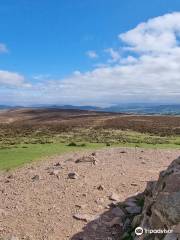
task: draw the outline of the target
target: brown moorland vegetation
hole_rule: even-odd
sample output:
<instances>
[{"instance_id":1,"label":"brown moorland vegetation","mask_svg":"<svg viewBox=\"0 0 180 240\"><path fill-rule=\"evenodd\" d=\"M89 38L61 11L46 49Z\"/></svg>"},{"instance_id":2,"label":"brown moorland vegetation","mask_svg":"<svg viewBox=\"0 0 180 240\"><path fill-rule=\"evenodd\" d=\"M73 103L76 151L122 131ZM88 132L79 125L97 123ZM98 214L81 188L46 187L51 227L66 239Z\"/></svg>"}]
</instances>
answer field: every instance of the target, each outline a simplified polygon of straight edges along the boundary
<instances>
[{"instance_id":1,"label":"brown moorland vegetation","mask_svg":"<svg viewBox=\"0 0 180 240\"><path fill-rule=\"evenodd\" d=\"M127 115L114 113L98 112L93 111L73 110L49 109L17 109L13 110L4 111L0 112L0 121L1 127L5 128L8 136L8 129L16 129L17 133L19 128L22 128L26 131L31 131L32 129L43 128L45 132L48 128L49 129L54 132L68 130L79 127L86 128L92 127L96 129L102 128L105 129L111 129L130 130L139 132L144 133L149 133L161 135L165 136L168 135L180 135L180 117L178 116L146 115Z\"/></svg>"}]
</instances>

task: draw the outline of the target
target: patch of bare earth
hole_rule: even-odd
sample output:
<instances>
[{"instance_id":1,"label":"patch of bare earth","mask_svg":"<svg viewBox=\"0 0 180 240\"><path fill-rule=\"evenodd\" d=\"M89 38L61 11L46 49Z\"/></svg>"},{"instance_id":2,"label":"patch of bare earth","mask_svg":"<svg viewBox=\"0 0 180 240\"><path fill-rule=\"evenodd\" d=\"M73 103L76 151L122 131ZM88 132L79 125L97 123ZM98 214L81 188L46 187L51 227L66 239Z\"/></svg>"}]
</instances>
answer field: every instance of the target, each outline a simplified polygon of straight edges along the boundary
<instances>
[{"instance_id":1,"label":"patch of bare earth","mask_svg":"<svg viewBox=\"0 0 180 240\"><path fill-rule=\"evenodd\" d=\"M120 227L116 228L112 227L110 223L115 217L107 206L113 202L112 198L117 201L123 201L128 197L144 190L147 181L156 180L160 171L164 169L176 158L180 155L180 150L154 150L119 148L95 151L95 154L91 152L68 154L61 156L52 158L48 161L36 163L8 173L0 173L0 238L5 239L53 240L65 240L69 239L74 240L80 239L87 240L106 240L120 239L121 232Z\"/></svg>"}]
</instances>

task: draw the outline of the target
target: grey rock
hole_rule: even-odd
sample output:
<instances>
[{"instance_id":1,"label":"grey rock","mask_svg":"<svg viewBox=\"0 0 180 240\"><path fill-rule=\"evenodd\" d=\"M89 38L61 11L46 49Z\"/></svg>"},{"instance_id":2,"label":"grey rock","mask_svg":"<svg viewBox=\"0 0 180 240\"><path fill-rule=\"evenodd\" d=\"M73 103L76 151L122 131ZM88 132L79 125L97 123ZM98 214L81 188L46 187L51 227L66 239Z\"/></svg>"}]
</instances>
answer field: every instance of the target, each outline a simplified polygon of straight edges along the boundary
<instances>
[{"instance_id":1,"label":"grey rock","mask_svg":"<svg viewBox=\"0 0 180 240\"><path fill-rule=\"evenodd\" d=\"M112 209L111 212L114 216L119 217L124 217L125 215L125 214L122 209L118 208L120 207L116 207Z\"/></svg>"},{"instance_id":2,"label":"grey rock","mask_svg":"<svg viewBox=\"0 0 180 240\"><path fill-rule=\"evenodd\" d=\"M68 174L68 177L71 179L76 179L80 176L75 172L72 172Z\"/></svg>"},{"instance_id":3,"label":"grey rock","mask_svg":"<svg viewBox=\"0 0 180 240\"><path fill-rule=\"evenodd\" d=\"M136 200L135 201L131 200L128 200L127 202L126 200L124 204L128 207L137 207L137 203L135 202Z\"/></svg>"},{"instance_id":4,"label":"grey rock","mask_svg":"<svg viewBox=\"0 0 180 240\"><path fill-rule=\"evenodd\" d=\"M105 224L110 227L112 227L116 225L123 226L123 225L121 217L114 217L110 222L106 222Z\"/></svg>"},{"instance_id":5,"label":"grey rock","mask_svg":"<svg viewBox=\"0 0 180 240\"><path fill-rule=\"evenodd\" d=\"M137 206L130 206L132 207L127 207L125 208L128 213L131 214L140 214L142 210L141 207Z\"/></svg>"},{"instance_id":6,"label":"grey rock","mask_svg":"<svg viewBox=\"0 0 180 240\"><path fill-rule=\"evenodd\" d=\"M163 240L178 240L178 235L174 233L171 233L167 234Z\"/></svg>"},{"instance_id":7,"label":"grey rock","mask_svg":"<svg viewBox=\"0 0 180 240\"><path fill-rule=\"evenodd\" d=\"M142 235L140 239L143 240L175 240L180 239L180 178L180 158L174 160L165 171L161 172L159 178L157 182L152 181L148 182L147 186L143 194L144 204L141 215L141 208L138 206L130 206L125 208L127 212L133 215L137 215L133 219L131 223L131 229L141 225L143 228L152 229L172 229L174 233L170 233L163 237L162 234L154 234Z\"/></svg>"},{"instance_id":8,"label":"grey rock","mask_svg":"<svg viewBox=\"0 0 180 240\"><path fill-rule=\"evenodd\" d=\"M72 216L77 220L86 221L84 222L92 221L98 218L100 216L95 216L86 214L82 214L78 213Z\"/></svg>"}]
</instances>

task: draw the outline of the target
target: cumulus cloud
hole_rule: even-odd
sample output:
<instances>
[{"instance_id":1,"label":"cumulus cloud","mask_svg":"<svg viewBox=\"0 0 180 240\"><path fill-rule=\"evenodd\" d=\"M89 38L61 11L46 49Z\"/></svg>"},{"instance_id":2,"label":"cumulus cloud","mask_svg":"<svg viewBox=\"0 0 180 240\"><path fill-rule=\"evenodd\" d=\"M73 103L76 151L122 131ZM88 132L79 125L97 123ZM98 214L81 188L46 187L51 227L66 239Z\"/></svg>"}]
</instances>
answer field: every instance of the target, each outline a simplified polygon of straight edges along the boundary
<instances>
[{"instance_id":1,"label":"cumulus cloud","mask_svg":"<svg viewBox=\"0 0 180 240\"><path fill-rule=\"evenodd\" d=\"M102 65L93 70L83 73L79 71L75 71L72 75L63 79L50 80L45 82L37 82L29 89L19 91L13 90L13 94L20 102L24 100L31 102L66 104L84 104L105 105L124 102L145 102L180 103L180 45L179 41L180 33L180 13L171 13L166 15L151 19L124 33L122 33L118 36L120 40L119 52L111 48L107 50L111 57L111 62L107 65ZM13 80L21 83L25 81L23 77L18 80L18 75L14 75ZM2 81L7 83L12 81L12 77L7 77ZM95 58L97 53L91 52L91 57ZM124 56L119 54L124 50ZM2 78L0 72L0 83ZM110 59L108 58L105 63Z\"/></svg>"},{"instance_id":2,"label":"cumulus cloud","mask_svg":"<svg viewBox=\"0 0 180 240\"><path fill-rule=\"evenodd\" d=\"M86 54L89 58L93 59L98 58L98 53L97 55L96 51L92 50L90 50L86 52Z\"/></svg>"},{"instance_id":3,"label":"cumulus cloud","mask_svg":"<svg viewBox=\"0 0 180 240\"><path fill-rule=\"evenodd\" d=\"M137 27L125 33L119 34L119 38L128 45L127 48L128 50L140 52L153 52L157 54L162 53L167 53L171 51L172 49L175 50L179 46L180 26L180 13L176 11L176 13L167 14L163 16L158 17L151 19L144 23L139 24Z\"/></svg>"},{"instance_id":4,"label":"cumulus cloud","mask_svg":"<svg viewBox=\"0 0 180 240\"><path fill-rule=\"evenodd\" d=\"M1 43L0 44L0 53L8 53L9 52L7 46L5 44Z\"/></svg>"},{"instance_id":5,"label":"cumulus cloud","mask_svg":"<svg viewBox=\"0 0 180 240\"><path fill-rule=\"evenodd\" d=\"M21 75L17 73L13 72L6 71L0 70L0 87L3 86L20 87L25 87L29 86L29 84L25 82L25 80L24 76Z\"/></svg>"}]
</instances>

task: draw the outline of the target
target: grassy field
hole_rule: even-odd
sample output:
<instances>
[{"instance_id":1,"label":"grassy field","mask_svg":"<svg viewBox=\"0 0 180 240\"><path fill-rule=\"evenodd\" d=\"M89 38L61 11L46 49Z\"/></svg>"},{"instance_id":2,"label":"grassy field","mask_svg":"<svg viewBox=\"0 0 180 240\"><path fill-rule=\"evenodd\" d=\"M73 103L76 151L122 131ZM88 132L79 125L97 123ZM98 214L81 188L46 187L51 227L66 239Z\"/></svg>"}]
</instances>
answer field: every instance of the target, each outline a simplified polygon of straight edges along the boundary
<instances>
[{"instance_id":1,"label":"grassy field","mask_svg":"<svg viewBox=\"0 0 180 240\"><path fill-rule=\"evenodd\" d=\"M35 160L40 160L49 156L66 153L69 152L85 150L92 149L97 149L101 148L105 146L104 144L87 144L84 146L68 146L64 144L60 143L55 143L51 144L39 144L33 145L35 144L21 145L7 149L1 149L0 152L0 170L9 170L16 167L21 166L27 163L29 163Z\"/></svg>"},{"instance_id":2,"label":"grassy field","mask_svg":"<svg viewBox=\"0 0 180 240\"><path fill-rule=\"evenodd\" d=\"M40 139L38 138L33 138L11 139L10 143L8 143L1 145L0 154L0 170L7 170L12 168L17 167L35 160L39 160L53 155L76 151L86 150L91 149L99 149L105 147L131 147L154 148L164 148L169 149L176 148L180 148L180 137L167 137L151 136L148 134L144 134L135 132L114 130L108 131L99 131L97 135L93 132L90 133L89 131L80 129L74 132L75 133L70 132L69 134L65 133L61 135L50 137L45 136ZM18 142L18 144L14 144L14 142Z\"/></svg>"},{"instance_id":3,"label":"grassy field","mask_svg":"<svg viewBox=\"0 0 180 240\"><path fill-rule=\"evenodd\" d=\"M91 149L98 149L104 147L124 147L162 148L171 149L180 149L180 117L154 116L135 116L131 115L127 116L121 115L114 115L101 113L73 111L47 110L29 110L16 110L0 114L0 170L7 170L35 160L43 159L49 156L75 151Z\"/></svg>"}]
</instances>

